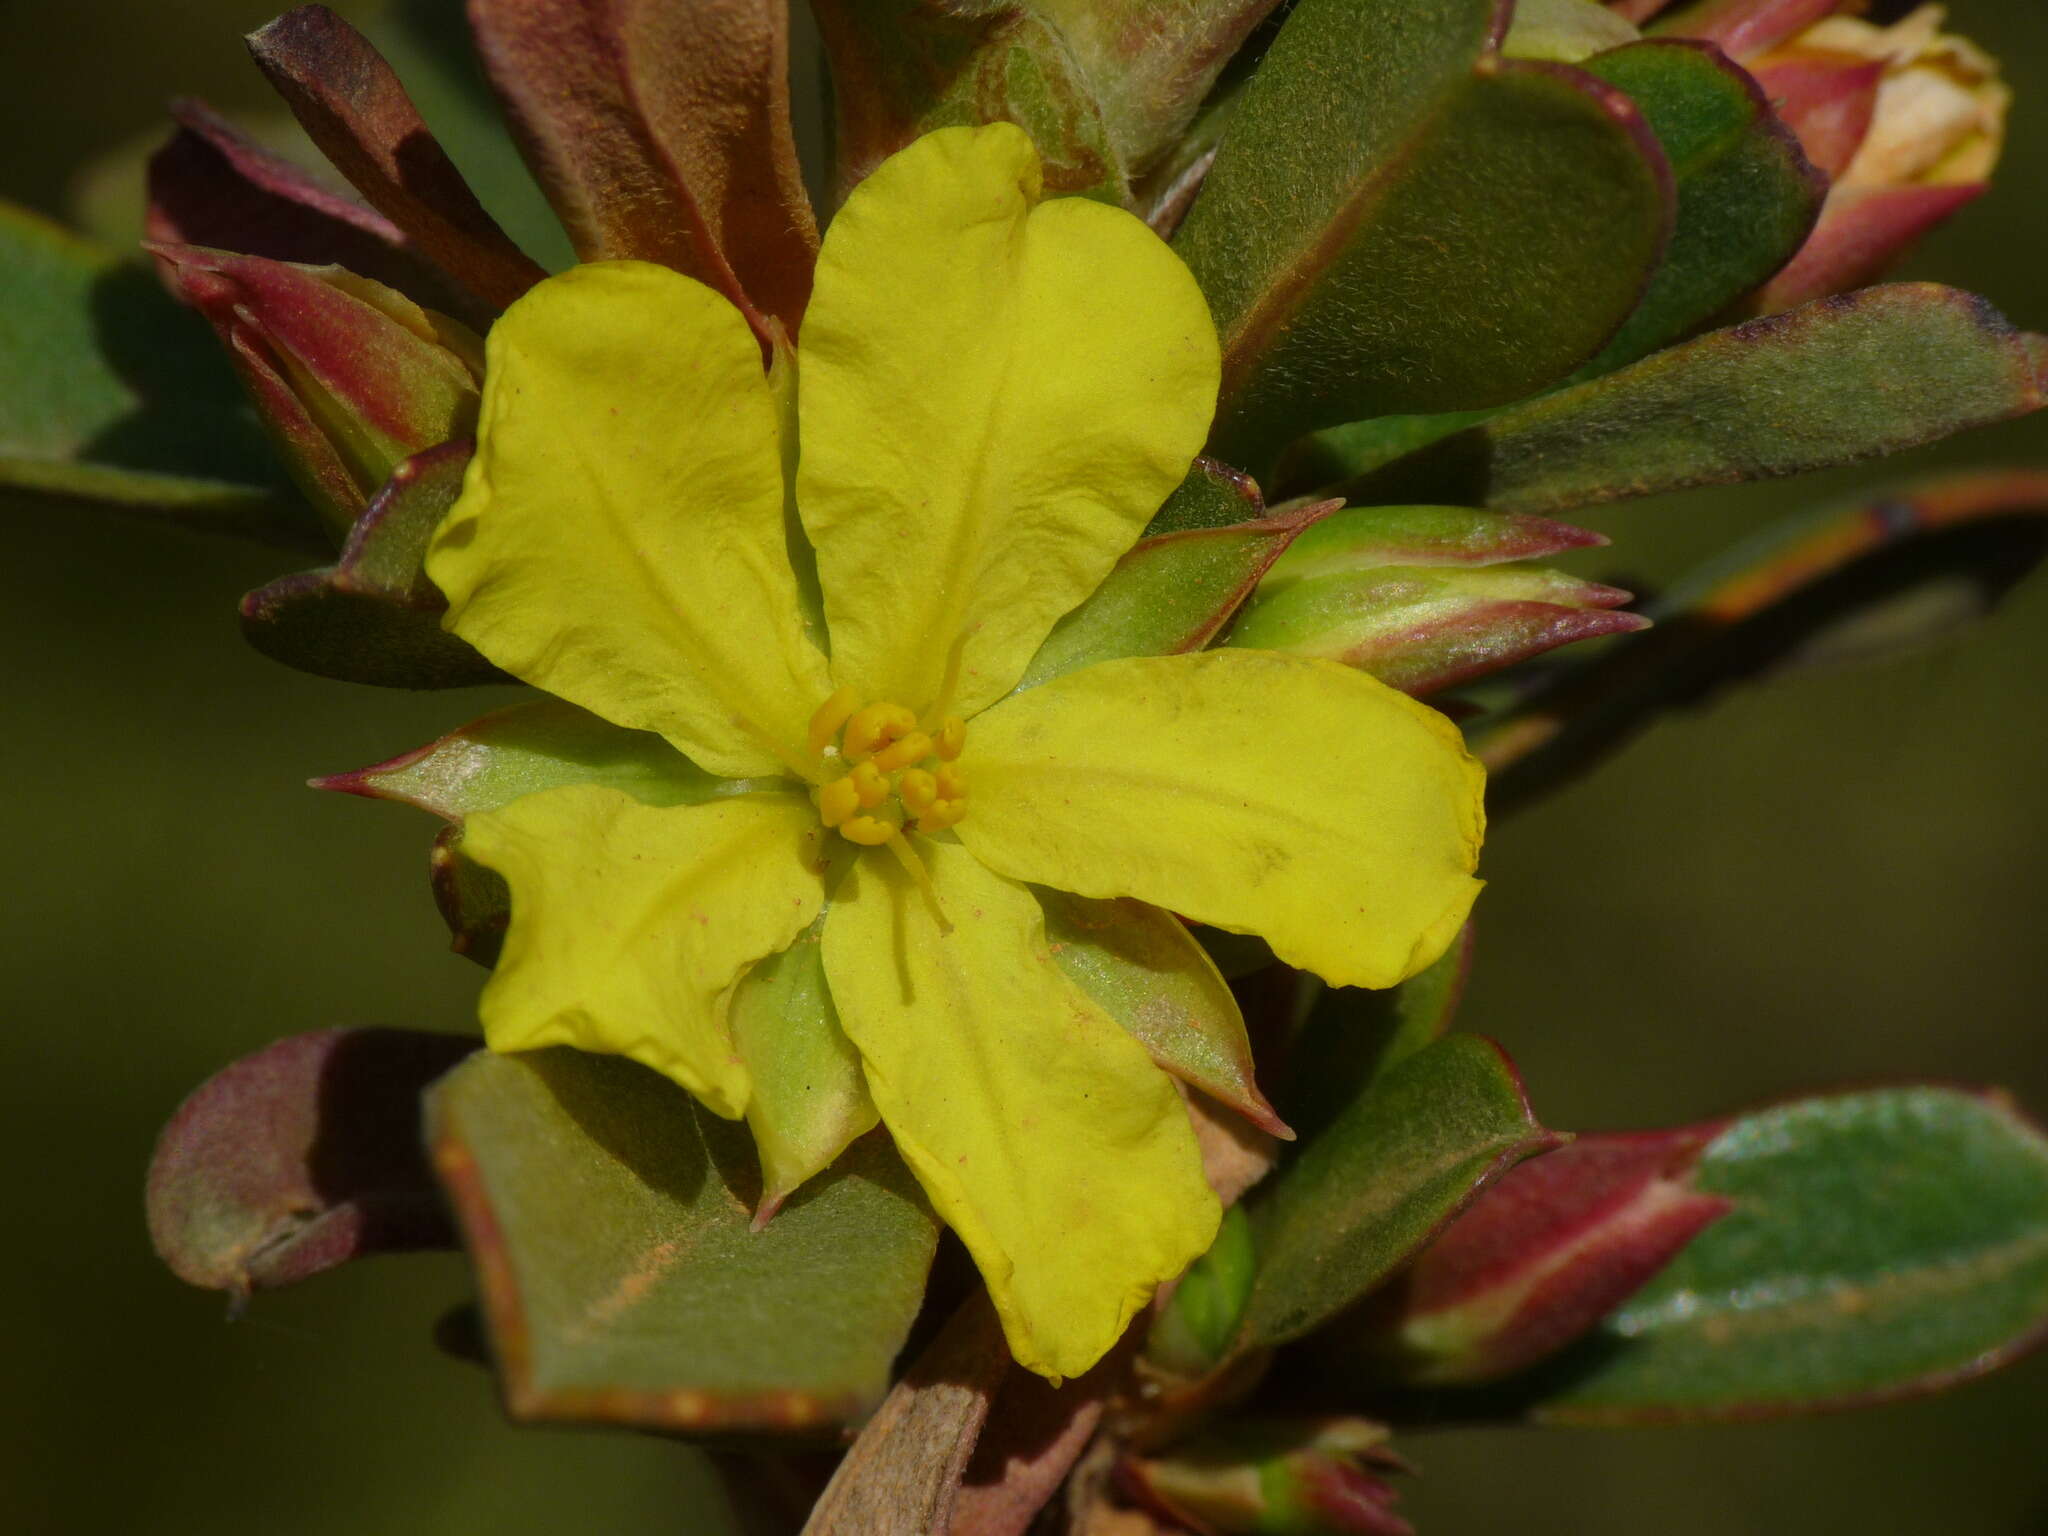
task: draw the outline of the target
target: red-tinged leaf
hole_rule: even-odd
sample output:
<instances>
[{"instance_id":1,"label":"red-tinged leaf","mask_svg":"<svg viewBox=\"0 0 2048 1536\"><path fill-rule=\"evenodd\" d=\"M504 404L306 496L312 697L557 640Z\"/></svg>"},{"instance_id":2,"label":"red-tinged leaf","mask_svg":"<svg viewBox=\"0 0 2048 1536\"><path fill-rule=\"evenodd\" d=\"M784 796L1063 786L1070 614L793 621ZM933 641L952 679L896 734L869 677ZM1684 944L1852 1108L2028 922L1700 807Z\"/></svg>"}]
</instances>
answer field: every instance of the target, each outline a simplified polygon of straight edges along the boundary
<instances>
[{"instance_id":1,"label":"red-tinged leaf","mask_svg":"<svg viewBox=\"0 0 2048 1536\"><path fill-rule=\"evenodd\" d=\"M1085 194L1120 200L1126 196L1130 172L1111 140L1095 84L1088 78L1057 24L1035 8L1006 0L970 5L935 4L925 0L813 0L830 72L834 110L833 196L839 202L883 160L924 132L964 123L1014 122L1031 136L1042 158L1047 195Z\"/></svg>"},{"instance_id":2,"label":"red-tinged leaf","mask_svg":"<svg viewBox=\"0 0 2048 1536\"><path fill-rule=\"evenodd\" d=\"M1513 1065L1497 1045L1474 1036L1451 1035L1419 1051L1386 1072L1262 1188L1252 1208L1259 1264L1235 1347L1242 1353L1291 1341L1321 1326L1372 1291L1436 1235L1477 1192L1523 1159L1561 1143L1535 1120Z\"/></svg>"},{"instance_id":3,"label":"red-tinged leaf","mask_svg":"<svg viewBox=\"0 0 2048 1536\"><path fill-rule=\"evenodd\" d=\"M317 146L371 205L388 217L429 259L489 304L502 310L547 274L514 245L485 210L432 135L391 68L362 35L325 5L299 6L249 36L251 54Z\"/></svg>"},{"instance_id":4,"label":"red-tinged leaf","mask_svg":"<svg viewBox=\"0 0 2048 1536\"><path fill-rule=\"evenodd\" d=\"M1798 135L1802 148L1816 167L1832 178L1841 176L1866 138L1876 110L1879 84L1885 72L1886 62L1811 50L1794 50L1777 54L1754 70L1755 77L1785 123Z\"/></svg>"},{"instance_id":5,"label":"red-tinged leaf","mask_svg":"<svg viewBox=\"0 0 2048 1536\"><path fill-rule=\"evenodd\" d=\"M1152 535L1129 549L1097 589L1052 629L1018 685L1019 692L1099 661L1130 656L1176 654L1205 648L1224 628L1295 539L1341 505L1329 500L1249 522Z\"/></svg>"},{"instance_id":6,"label":"red-tinged leaf","mask_svg":"<svg viewBox=\"0 0 2048 1536\"><path fill-rule=\"evenodd\" d=\"M482 58L529 161L583 260L638 259L663 263L719 289L748 315L766 341L769 314L794 334L808 296L818 236L797 163L789 114L787 8L776 0L698 0L688 5L651 0L470 0L469 13Z\"/></svg>"},{"instance_id":7,"label":"red-tinged leaf","mask_svg":"<svg viewBox=\"0 0 2048 1536\"><path fill-rule=\"evenodd\" d=\"M1651 31L1660 36L1688 37L1714 43L1731 57L1741 61L1783 42L1841 8L1842 0L1701 0L1660 17Z\"/></svg>"},{"instance_id":8,"label":"red-tinged leaf","mask_svg":"<svg viewBox=\"0 0 2048 1536\"><path fill-rule=\"evenodd\" d=\"M421 567L432 532L458 496L472 449L468 440L458 440L403 460L351 529L337 564L282 578L244 596L240 610L244 635L255 648L271 658L319 676L386 687L441 688L505 681L505 675L439 622L446 602Z\"/></svg>"},{"instance_id":9,"label":"red-tinged leaf","mask_svg":"<svg viewBox=\"0 0 2048 1536\"><path fill-rule=\"evenodd\" d=\"M490 308L432 265L389 220L363 203L336 192L298 166L248 139L202 102L179 99L170 108L178 129L148 163L146 234L161 243L218 248L287 262L339 266L395 289L422 304L447 311L478 327L489 324Z\"/></svg>"},{"instance_id":10,"label":"red-tinged leaf","mask_svg":"<svg viewBox=\"0 0 2048 1536\"><path fill-rule=\"evenodd\" d=\"M151 245L176 293L214 324L290 467L340 533L348 529L405 458L473 432L482 362L480 342L461 324L423 309L395 291L338 267L314 268L199 247Z\"/></svg>"},{"instance_id":11,"label":"red-tinged leaf","mask_svg":"<svg viewBox=\"0 0 2048 1536\"><path fill-rule=\"evenodd\" d=\"M165 1125L150 1165L147 1197L149 1229L157 1252L174 1273L191 1284L245 1296L252 1290L287 1285L365 1254L451 1245L454 1237L419 1143L421 1090L477 1048L471 1038L386 1029L335 1029L290 1037L226 1068L196 1090Z\"/></svg>"},{"instance_id":12,"label":"red-tinged leaf","mask_svg":"<svg viewBox=\"0 0 2048 1536\"><path fill-rule=\"evenodd\" d=\"M508 1410L515 1419L622 1423L674 1431L817 1432L859 1420L878 1404L922 1298L939 1226L885 1134L865 1137L791 1199L764 1229L751 1228L761 1177L745 1127L713 1117L673 1083L624 1059L558 1048L507 1055L480 1053L437 1084L426 1102L429 1152L473 1261L485 1322Z\"/></svg>"},{"instance_id":13,"label":"red-tinged leaf","mask_svg":"<svg viewBox=\"0 0 2048 1536\"><path fill-rule=\"evenodd\" d=\"M1145 538L1193 530L1217 528L1264 519L1267 515L1262 492L1252 477L1217 460L1197 456L1180 486L1167 499L1145 528Z\"/></svg>"},{"instance_id":14,"label":"red-tinged leaf","mask_svg":"<svg viewBox=\"0 0 2048 1536\"><path fill-rule=\"evenodd\" d=\"M1722 1125L1641 1134L1582 1136L1564 1148L1518 1165L1478 1197L1399 1277L1341 1325L1341 1371L1360 1370L1369 1378L1422 1387L1492 1381L1539 1363L1588 1331L1653 1277L1700 1232L1733 1208L1726 1199L1699 1193L1688 1184L1692 1168Z\"/></svg>"},{"instance_id":15,"label":"red-tinged leaf","mask_svg":"<svg viewBox=\"0 0 2048 1536\"><path fill-rule=\"evenodd\" d=\"M1763 311L1780 310L1862 286L1876 280L1903 259L1921 238L1990 189L1984 182L1840 190L1830 197L1815 232L1791 263L1767 286L1757 300Z\"/></svg>"},{"instance_id":16,"label":"red-tinged leaf","mask_svg":"<svg viewBox=\"0 0 2048 1536\"><path fill-rule=\"evenodd\" d=\"M1669 711L1701 704L1726 687L1806 665L1841 664L1923 646L1984 614L2048 554L2048 474L2019 471L1963 476L1924 484L1868 504L1828 509L1792 521L1708 564L1650 606L1656 627L1580 668L1567 669L1467 730L1473 749L1490 767L1489 807L1497 813L1520 807L1588 769Z\"/></svg>"}]
</instances>

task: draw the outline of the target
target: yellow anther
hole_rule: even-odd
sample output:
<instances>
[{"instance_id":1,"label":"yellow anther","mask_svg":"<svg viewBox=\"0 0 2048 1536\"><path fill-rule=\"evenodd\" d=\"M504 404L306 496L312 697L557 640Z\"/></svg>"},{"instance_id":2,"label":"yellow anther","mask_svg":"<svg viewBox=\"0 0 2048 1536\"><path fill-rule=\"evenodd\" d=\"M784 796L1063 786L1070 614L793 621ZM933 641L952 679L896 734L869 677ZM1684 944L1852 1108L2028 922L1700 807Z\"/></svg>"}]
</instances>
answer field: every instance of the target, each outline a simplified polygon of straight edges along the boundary
<instances>
[{"instance_id":1,"label":"yellow anther","mask_svg":"<svg viewBox=\"0 0 2048 1536\"><path fill-rule=\"evenodd\" d=\"M916 730L916 717L901 705L883 702L867 705L855 711L845 721L842 741L844 750L850 758L861 761L879 750Z\"/></svg>"},{"instance_id":2,"label":"yellow anther","mask_svg":"<svg viewBox=\"0 0 2048 1536\"><path fill-rule=\"evenodd\" d=\"M875 847L887 844L900 833L900 825L871 814L862 814L840 824L837 829L842 836L859 845Z\"/></svg>"},{"instance_id":3,"label":"yellow anther","mask_svg":"<svg viewBox=\"0 0 2048 1536\"><path fill-rule=\"evenodd\" d=\"M954 826L965 817L967 809L966 801L959 799L938 800L918 815L918 829L927 832L935 832Z\"/></svg>"},{"instance_id":4,"label":"yellow anther","mask_svg":"<svg viewBox=\"0 0 2048 1536\"><path fill-rule=\"evenodd\" d=\"M942 723L935 741L936 753L943 761L950 762L959 757L964 745L965 723L958 716L947 716Z\"/></svg>"},{"instance_id":5,"label":"yellow anther","mask_svg":"<svg viewBox=\"0 0 2048 1536\"><path fill-rule=\"evenodd\" d=\"M833 693L812 716L808 727L807 742L813 756L820 756L859 707L860 695L850 687L844 687Z\"/></svg>"},{"instance_id":6,"label":"yellow anther","mask_svg":"<svg viewBox=\"0 0 2048 1536\"><path fill-rule=\"evenodd\" d=\"M932 773L921 769L912 769L903 773L898 786L898 794L906 808L914 814L921 814L940 798L936 779Z\"/></svg>"},{"instance_id":7,"label":"yellow anther","mask_svg":"<svg viewBox=\"0 0 2048 1536\"><path fill-rule=\"evenodd\" d=\"M963 771L952 763L942 763L936 772L935 779L938 797L945 801L964 800L968 792L966 779Z\"/></svg>"},{"instance_id":8,"label":"yellow anther","mask_svg":"<svg viewBox=\"0 0 2048 1536\"><path fill-rule=\"evenodd\" d=\"M871 810L880 805L890 795L890 783L874 761L870 760L856 765L847 776L857 793L860 807Z\"/></svg>"},{"instance_id":9,"label":"yellow anther","mask_svg":"<svg viewBox=\"0 0 2048 1536\"><path fill-rule=\"evenodd\" d=\"M817 802L822 820L827 827L837 827L862 808L862 802L858 790L850 775L828 782L817 792Z\"/></svg>"},{"instance_id":10,"label":"yellow anther","mask_svg":"<svg viewBox=\"0 0 2048 1536\"><path fill-rule=\"evenodd\" d=\"M885 773L894 773L920 762L932 755L932 742L930 737L921 731L914 730L876 754L872 762Z\"/></svg>"}]
</instances>

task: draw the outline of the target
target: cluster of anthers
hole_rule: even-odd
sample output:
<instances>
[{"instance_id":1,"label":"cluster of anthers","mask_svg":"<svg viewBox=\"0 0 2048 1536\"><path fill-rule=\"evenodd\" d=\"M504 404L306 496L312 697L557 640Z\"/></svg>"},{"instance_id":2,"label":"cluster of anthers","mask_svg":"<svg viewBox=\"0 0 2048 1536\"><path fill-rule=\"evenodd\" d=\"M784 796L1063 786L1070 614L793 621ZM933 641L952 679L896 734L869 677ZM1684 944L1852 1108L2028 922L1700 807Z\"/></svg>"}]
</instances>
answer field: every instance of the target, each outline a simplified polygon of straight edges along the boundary
<instances>
[{"instance_id":1,"label":"cluster of anthers","mask_svg":"<svg viewBox=\"0 0 2048 1536\"><path fill-rule=\"evenodd\" d=\"M967 813L967 784L957 761L964 745L965 725L959 717L948 715L921 723L912 710L892 702L863 703L854 689L842 688L825 701L810 719L808 744L829 775L813 793L823 824L855 844L873 847L889 845L908 827L928 834L956 825Z\"/></svg>"}]
</instances>

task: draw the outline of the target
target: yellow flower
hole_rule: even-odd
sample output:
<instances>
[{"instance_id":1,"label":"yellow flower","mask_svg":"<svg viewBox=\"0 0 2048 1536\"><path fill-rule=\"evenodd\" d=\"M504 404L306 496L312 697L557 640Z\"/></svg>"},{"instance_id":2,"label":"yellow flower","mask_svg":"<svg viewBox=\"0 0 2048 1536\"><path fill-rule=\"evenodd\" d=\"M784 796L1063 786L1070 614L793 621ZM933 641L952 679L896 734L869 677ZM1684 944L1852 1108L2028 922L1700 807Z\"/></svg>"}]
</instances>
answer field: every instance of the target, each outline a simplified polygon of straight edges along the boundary
<instances>
[{"instance_id":1,"label":"yellow flower","mask_svg":"<svg viewBox=\"0 0 2048 1536\"><path fill-rule=\"evenodd\" d=\"M1142 901L1269 941L1279 956L1340 984L1389 986L1437 958L1467 915L1481 825L1479 772L1443 718L1359 673L1329 662L1234 651L1108 661L1014 691L1053 623L1091 594L1184 473L1209 427L1219 375L1214 328L1188 271L1137 218L1087 199L1040 201L1039 161L1023 133L1005 125L932 133L880 167L849 199L825 238L799 356L768 375L742 317L711 289L647 263L589 264L538 285L492 329L475 461L428 559L455 631L510 673L625 727L657 732L732 791L698 804L654 806L598 784L536 792L466 822L465 851L509 881L512 927L480 1008L490 1045L504 1051L561 1044L626 1055L666 1074L723 1116L753 1115L767 1055L796 1053L859 1099L840 1136L799 1171L812 1172L878 1118L981 1268L1019 1361L1055 1379L1092 1365L1156 1288L1206 1247L1218 1218L1179 1093L1138 1042L1052 964L1036 887Z\"/></svg>"}]
</instances>

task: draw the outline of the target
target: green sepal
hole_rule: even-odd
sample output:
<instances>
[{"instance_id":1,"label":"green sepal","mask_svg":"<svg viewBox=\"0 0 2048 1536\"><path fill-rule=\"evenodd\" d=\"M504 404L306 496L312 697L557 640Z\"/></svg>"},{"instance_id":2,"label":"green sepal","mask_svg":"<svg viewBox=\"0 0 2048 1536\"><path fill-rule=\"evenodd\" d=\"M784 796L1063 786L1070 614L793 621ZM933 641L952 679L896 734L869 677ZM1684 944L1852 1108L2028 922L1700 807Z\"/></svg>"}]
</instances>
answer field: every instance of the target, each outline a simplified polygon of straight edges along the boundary
<instances>
[{"instance_id":1,"label":"green sepal","mask_svg":"<svg viewBox=\"0 0 2048 1536\"><path fill-rule=\"evenodd\" d=\"M1086 994L1139 1041L1165 1071L1221 1102L1272 1135L1293 1137L1256 1085L1253 1054L1238 1003L1208 954L1173 914L1132 899L1095 899L1034 887L1045 917L1046 934L1055 964Z\"/></svg>"}]
</instances>

